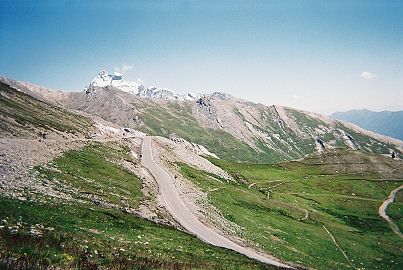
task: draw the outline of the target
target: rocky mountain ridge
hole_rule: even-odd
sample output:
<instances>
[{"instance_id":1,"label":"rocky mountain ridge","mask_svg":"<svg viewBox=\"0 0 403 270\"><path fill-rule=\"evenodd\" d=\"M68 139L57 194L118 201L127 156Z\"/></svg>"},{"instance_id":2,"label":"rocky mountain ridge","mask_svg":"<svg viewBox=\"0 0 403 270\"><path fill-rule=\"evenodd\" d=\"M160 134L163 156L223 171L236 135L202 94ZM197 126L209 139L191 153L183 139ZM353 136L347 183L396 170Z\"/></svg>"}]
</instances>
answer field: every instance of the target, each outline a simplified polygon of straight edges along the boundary
<instances>
[{"instance_id":1,"label":"rocky mountain ridge","mask_svg":"<svg viewBox=\"0 0 403 270\"><path fill-rule=\"evenodd\" d=\"M136 129L152 135L158 135L170 138L183 138L190 142L202 145L219 157L238 161L261 162L275 162L298 159L302 158L309 154L335 148L349 148L366 152L390 155L394 152L399 158L402 154L403 142L367 131L349 123L332 119L318 114L276 105L268 106L238 99L224 93L216 93L205 95L193 100L184 100L156 98L145 98L120 89L113 85L107 85L103 87L93 85L84 92L56 93L53 100L49 91L42 90L35 93L45 99L70 109L81 111L97 116L121 126Z\"/></svg>"}]
</instances>

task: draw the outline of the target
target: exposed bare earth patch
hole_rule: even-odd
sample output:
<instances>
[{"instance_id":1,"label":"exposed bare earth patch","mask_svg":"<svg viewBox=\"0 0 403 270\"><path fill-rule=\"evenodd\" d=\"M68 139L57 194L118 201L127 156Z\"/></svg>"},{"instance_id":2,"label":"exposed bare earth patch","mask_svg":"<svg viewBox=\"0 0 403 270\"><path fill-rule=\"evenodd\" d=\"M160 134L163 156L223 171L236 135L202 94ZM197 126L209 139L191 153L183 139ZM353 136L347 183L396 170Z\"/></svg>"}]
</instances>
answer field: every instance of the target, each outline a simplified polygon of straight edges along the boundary
<instances>
[{"instance_id":1,"label":"exposed bare earth patch","mask_svg":"<svg viewBox=\"0 0 403 270\"><path fill-rule=\"evenodd\" d=\"M2 138L0 142L0 192L4 195L22 200L25 200L29 193L46 194L52 197L61 197L67 199L64 195L52 188L51 184L36 179L35 175L30 172L34 166L43 165L49 162L53 159L63 154L63 152L74 149L79 149L85 145L84 141L63 139L58 140L7 138Z\"/></svg>"}]
</instances>

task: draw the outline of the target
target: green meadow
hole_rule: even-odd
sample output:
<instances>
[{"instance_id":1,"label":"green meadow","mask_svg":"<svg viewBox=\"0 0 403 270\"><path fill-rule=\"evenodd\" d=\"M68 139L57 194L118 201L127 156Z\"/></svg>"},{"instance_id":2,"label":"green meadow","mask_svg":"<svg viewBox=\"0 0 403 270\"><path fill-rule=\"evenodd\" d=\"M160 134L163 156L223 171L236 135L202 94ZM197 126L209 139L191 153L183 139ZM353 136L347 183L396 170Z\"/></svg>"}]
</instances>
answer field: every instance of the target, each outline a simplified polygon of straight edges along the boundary
<instances>
[{"instance_id":1,"label":"green meadow","mask_svg":"<svg viewBox=\"0 0 403 270\"><path fill-rule=\"evenodd\" d=\"M401 179L382 181L376 173L369 174L364 171L352 174L329 171L326 166L321 166L313 162L288 162L275 165L235 163L222 160L212 159L213 163L226 170L234 177L234 182L224 180L220 182L213 179L219 177L184 164L180 164L183 175L208 194L209 201L220 210L223 216L243 228L240 236L246 238L258 248L286 261L305 266L320 269L400 269L403 264L403 252L402 239L393 233L388 224L378 214L378 208L391 190L402 184ZM401 226L402 208L403 204L400 198L389 209Z\"/></svg>"}]
</instances>

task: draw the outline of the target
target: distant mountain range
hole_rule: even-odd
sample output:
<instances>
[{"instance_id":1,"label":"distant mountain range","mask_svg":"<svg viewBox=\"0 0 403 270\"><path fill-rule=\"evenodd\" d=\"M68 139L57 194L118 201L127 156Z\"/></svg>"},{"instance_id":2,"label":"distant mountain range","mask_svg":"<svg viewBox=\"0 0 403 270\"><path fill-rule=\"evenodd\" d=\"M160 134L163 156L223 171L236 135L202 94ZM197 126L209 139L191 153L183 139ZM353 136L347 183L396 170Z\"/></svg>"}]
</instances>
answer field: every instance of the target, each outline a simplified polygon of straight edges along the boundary
<instances>
[{"instance_id":1,"label":"distant mountain range","mask_svg":"<svg viewBox=\"0 0 403 270\"><path fill-rule=\"evenodd\" d=\"M403 111L386 111L376 112L365 109L360 110L352 110L344 112L339 112L333 113L330 117L334 119L347 121L357 125L363 128L374 132L392 137L398 139L403 140Z\"/></svg>"},{"instance_id":2,"label":"distant mountain range","mask_svg":"<svg viewBox=\"0 0 403 270\"><path fill-rule=\"evenodd\" d=\"M139 81L129 81L124 79L122 73L115 72L112 74L105 70L101 70L98 75L94 78L86 89L87 90L93 87L100 87L113 86L116 88L125 92L145 98L155 98L169 100L177 100L181 101L186 100L195 100L201 96L201 94L188 93L186 94L178 94L171 90L167 88L156 87L152 86L147 88Z\"/></svg>"}]
</instances>

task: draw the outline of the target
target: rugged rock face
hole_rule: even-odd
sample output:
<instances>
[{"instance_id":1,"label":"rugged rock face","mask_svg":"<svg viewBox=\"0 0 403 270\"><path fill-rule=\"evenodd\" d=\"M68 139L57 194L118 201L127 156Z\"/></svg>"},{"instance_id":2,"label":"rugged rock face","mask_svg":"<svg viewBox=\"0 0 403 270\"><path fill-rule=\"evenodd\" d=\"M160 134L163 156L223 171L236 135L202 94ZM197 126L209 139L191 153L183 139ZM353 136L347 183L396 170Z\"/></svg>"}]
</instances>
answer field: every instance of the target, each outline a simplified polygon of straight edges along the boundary
<instances>
[{"instance_id":1,"label":"rugged rock face","mask_svg":"<svg viewBox=\"0 0 403 270\"><path fill-rule=\"evenodd\" d=\"M134 106L130 104L130 98L139 99L138 97L126 92L121 91L113 86L100 87L92 86L87 88L85 92L73 92L64 100L62 105L68 108L81 111L98 116L104 119L108 119L117 124L130 128L138 129L140 125L139 112Z\"/></svg>"},{"instance_id":2,"label":"rugged rock face","mask_svg":"<svg viewBox=\"0 0 403 270\"><path fill-rule=\"evenodd\" d=\"M204 96L204 97L199 98L196 102L197 105L194 108L194 113L196 117L200 117L201 122L205 122L206 126L209 126L213 128L218 127L219 127L219 122L217 118L217 113L215 108L213 104L209 98ZM201 119L204 118L206 119Z\"/></svg>"},{"instance_id":3,"label":"rugged rock face","mask_svg":"<svg viewBox=\"0 0 403 270\"><path fill-rule=\"evenodd\" d=\"M319 152L324 150L326 149L325 144L323 140L319 138L317 138L316 141L317 145L317 149Z\"/></svg>"}]
</instances>

